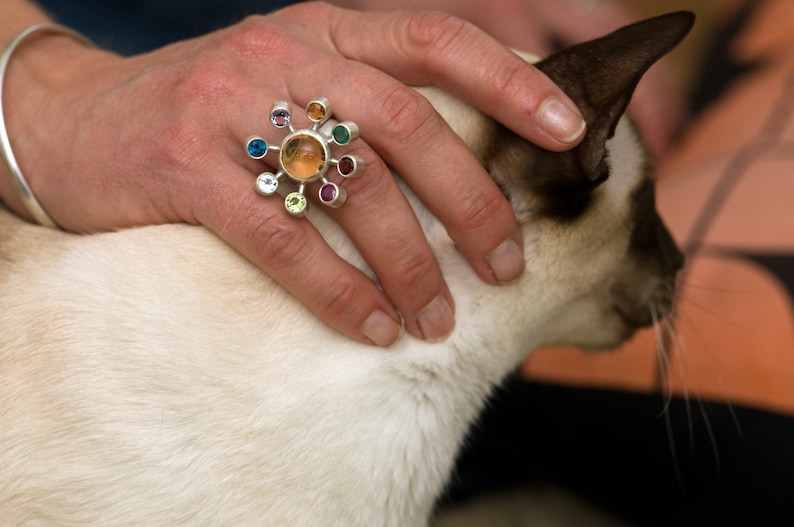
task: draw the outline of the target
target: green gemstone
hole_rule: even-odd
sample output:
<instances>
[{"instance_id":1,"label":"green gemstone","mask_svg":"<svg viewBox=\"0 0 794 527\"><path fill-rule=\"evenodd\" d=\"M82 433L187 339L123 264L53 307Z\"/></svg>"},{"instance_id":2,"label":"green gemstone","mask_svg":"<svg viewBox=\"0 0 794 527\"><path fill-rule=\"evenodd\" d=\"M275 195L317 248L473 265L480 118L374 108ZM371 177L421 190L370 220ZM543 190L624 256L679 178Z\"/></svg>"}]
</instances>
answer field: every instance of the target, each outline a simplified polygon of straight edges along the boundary
<instances>
[{"instance_id":1,"label":"green gemstone","mask_svg":"<svg viewBox=\"0 0 794 527\"><path fill-rule=\"evenodd\" d=\"M340 145L345 145L350 142L351 136L350 132L348 128L342 125L337 125L333 130L332 134L335 142Z\"/></svg>"},{"instance_id":2,"label":"green gemstone","mask_svg":"<svg viewBox=\"0 0 794 527\"><path fill-rule=\"evenodd\" d=\"M306 197L302 194L298 192L293 192L288 195L285 199L285 206L288 212L293 215L299 215L303 213L306 208L308 204Z\"/></svg>"}]
</instances>

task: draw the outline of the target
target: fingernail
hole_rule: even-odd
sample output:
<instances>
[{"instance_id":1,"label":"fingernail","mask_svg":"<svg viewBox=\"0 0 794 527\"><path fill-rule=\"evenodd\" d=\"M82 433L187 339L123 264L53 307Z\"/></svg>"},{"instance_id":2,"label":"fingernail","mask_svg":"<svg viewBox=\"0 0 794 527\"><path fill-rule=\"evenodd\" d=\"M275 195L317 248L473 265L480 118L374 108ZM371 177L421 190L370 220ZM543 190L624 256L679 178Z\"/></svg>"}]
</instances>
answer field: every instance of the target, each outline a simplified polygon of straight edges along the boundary
<instances>
[{"instance_id":1,"label":"fingernail","mask_svg":"<svg viewBox=\"0 0 794 527\"><path fill-rule=\"evenodd\" d=\"M513 239L509 239L489 254L487 260L489 266L494 276L498 282L503 283L509 282L520 276L526 266L523 254L517 243Z\"/></svg>"},{"instance_id":2,"label":"fingernail","mask_svg":"<svg viewBox=\"0 0 794 527\"><path fill-rule=\"evenodd\" d=\"M401 328L400 324L381 310L375 310L367 319L363 325L362 329L363 335L376 345L384 347L393 343L399 337Z\"/></svg>"},{"instance_id":3,"label":"fingernail","mask_svg":"<svg viewBox=\"0 0 794 527\"><path fill-rule=\"evenodd\" d=\"M537 114L537 120L541 127L548 133L563 143L571 143L580 137L585 130L586 126L584 119L577 111L569 107L557 98L551 97L542 104Z\"/></svg>"},{"instance_id":4,"label":"fingernail","mask_svg":"<svg viewBox=\"0 0 794 527\"><path fill-rule=\"evenodd\" d=\"M445 339L452 331L454 327L454 314L451 306L443 294L434 300L421 311L418 317L418 323L424 339L430 342L437 342Z\"/></svg>"}]
</instances>

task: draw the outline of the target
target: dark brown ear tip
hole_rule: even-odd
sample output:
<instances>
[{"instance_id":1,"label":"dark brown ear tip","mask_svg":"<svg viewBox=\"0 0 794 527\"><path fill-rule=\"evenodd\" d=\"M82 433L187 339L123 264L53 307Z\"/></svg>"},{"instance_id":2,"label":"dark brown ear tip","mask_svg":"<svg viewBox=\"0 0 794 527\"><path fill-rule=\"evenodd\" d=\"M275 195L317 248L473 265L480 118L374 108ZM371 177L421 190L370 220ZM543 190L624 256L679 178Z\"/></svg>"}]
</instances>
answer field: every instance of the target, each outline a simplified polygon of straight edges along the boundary
<instances>
[{"instance_id":1,"label":"dark brown ear tip","mask_svg":"<svg viewBox=\"0 0 794 527\"><path fill-rule=\"evenodd\" d=\"M655 17L658 20L666 19L666 22L671 23L671 25L675 25L681 34L680 38L683 39L691 30L694 26L696 19L695 13L691 11L682 10L669 13Z\"/></svg>"},{"instance_id":2,"label":"dark brown ear tip","mask_svg":"<svg viewBox=\"0 0 794 527\"><path fill-rule=\"evenodd\" d=\"M690 25L693 25L696 18L696 16L694 12L687 10L680 10L657 16L660 18L668 17L681 19L683 21L687 20Z\"/></svg>"},{"instance_id":3,"label":"dark brown ear tip","mask_svg":"<svg viewBox=\"0 0 794 527\"><path fill-rule=\"evenodd\" d=\"M687 30L691 30L694 25L696 21L696 16L694 12L690 11L679 11L677 12L671 13L681 20L682 25L686 26Z\"/></svg>"}]
</instances>

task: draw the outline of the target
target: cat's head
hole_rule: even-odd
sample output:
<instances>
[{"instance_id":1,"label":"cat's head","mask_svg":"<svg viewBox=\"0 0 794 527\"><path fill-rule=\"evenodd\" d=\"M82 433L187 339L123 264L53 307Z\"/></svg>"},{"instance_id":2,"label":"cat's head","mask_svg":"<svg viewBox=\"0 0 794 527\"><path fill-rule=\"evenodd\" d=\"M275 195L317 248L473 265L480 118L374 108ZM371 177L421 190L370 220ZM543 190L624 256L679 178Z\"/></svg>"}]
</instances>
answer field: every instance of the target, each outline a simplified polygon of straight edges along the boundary
<instances>
[{"instance_id":1,"label":"cat's head","mask_svg":"<svg viewBox=\"0 0 794 527\"><path fill-rule=\"evenodd\" d=\"M657 212L648 156L630 120L623 116L637 83L650 66L676 46L691 29L695 17L689 12L677 12L633 24L599 39L568 48L536 64L578 105L588 125L586 137L575 149L562 153L549 152L534 146L491 120L480 121L474 141L468 141L513 205L525 235L527 266L525 295L529 312L549 310L548 323L543 323L545 344L571 344L587 348L614 347L640 327L646 326L671 310L675 279L684 259Z\"/></svg>"},{"instance_id":2,"label":"cat's head","mask_svg":"<svg viewBox=\"0 0 794 527\"><path fill-rule=\"evenodd\" d=\"M542 150L505 131L499 145L491 145L483 161L512 203L528 237L529 273L545 273L547 280L561 281L567 295L575 291L570 301L560 307L557 333L549 339L597 349L614 345L671 310L676 275L683 263L683 257L656 210L654 186L649 174L650 161L631 122L623 116L639 80L649 67L670 51L687 35L695 20L690 12L676 12L633 24L601 38L563 50L538 63L537 67L559 85L579 107L589 127L582 143L569 152L555 153ZM531 259L536 252L540 265L532 265Z\"/></svg>"}]
</instances>

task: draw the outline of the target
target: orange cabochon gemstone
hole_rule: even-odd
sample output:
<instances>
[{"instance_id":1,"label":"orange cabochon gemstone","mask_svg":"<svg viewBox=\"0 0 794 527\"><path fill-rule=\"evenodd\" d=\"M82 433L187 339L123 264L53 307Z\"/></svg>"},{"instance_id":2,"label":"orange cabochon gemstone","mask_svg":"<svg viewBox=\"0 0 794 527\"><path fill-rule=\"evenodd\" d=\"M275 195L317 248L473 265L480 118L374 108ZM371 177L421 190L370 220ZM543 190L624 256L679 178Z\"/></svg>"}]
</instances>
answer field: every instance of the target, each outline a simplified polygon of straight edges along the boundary
<instances>
[{"instance_id":1,"label":"orange cabochon gemstone","mask_svg":"<svg viewBox=\"0 0 794 527\"><path fill-rule=\"evenodd\" d=\"M325 166L326 160L326 155L325 150L317 139L309 135L297 134L286 142L281 151L281 159L284 170L292 177L301 180L311 180L320 174Z\"/></svg>"}]
</instances>

